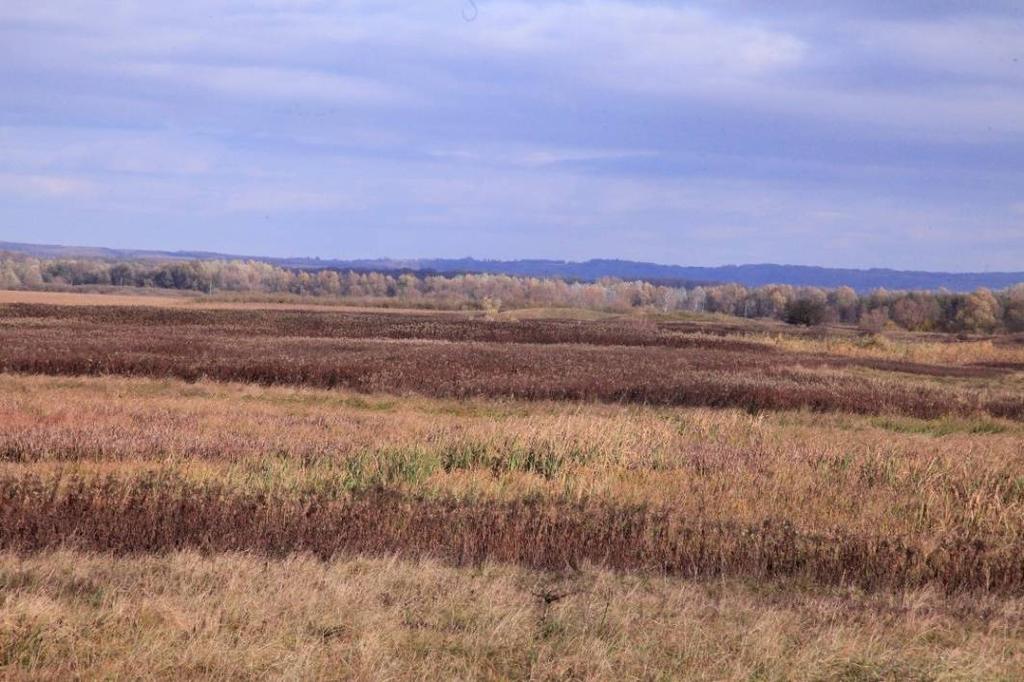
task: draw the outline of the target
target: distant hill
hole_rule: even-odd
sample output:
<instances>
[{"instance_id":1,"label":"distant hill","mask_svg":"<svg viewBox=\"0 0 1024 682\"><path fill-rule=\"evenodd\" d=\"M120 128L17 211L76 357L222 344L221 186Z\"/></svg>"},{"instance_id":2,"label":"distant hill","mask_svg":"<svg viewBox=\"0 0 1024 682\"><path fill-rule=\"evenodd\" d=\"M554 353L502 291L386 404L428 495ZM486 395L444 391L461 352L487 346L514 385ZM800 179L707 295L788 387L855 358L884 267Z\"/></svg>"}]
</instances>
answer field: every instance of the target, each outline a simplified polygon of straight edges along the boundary
<instances>
[{"instance_id":1,"label":"distant hill","mask_svg":"<svg viewBox=\"0 0 1024 682\"><path fill-rule=\"evenodd\" d=\"M343 260L300 257L286 258L251 256L195 251L174 252L0 242L0 250L50 258L153 259L170 260L213 259L247 259L263 261L284 267L307 269L330 269L368 271L399 271L453 273L487 273L560 278L590 282L605 277L679 285L734 282L748 286L779 284L830 288L849 286L862 292L878 288L897 290L933 290L944 288L953 291L969 291L981 287L1002 289L1024 282L1024 272L959 273L870 269L865 270L770 264L733 265L713 267L696 267L607 259L599 259L582 262L551 260L518 260L510 261L463 259L365 259Z\"/></svg>"}]
</instances>

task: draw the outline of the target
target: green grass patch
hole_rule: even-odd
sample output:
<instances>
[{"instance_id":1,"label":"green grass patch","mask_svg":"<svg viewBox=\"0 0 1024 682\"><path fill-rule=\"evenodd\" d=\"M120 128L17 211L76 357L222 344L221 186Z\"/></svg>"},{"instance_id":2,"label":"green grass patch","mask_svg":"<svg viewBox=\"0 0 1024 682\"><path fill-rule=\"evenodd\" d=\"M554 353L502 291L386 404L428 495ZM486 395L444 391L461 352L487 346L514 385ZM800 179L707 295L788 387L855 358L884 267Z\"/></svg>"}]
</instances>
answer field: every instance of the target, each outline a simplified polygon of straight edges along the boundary
<instances>
[{"instance_id":1,"label":"green grass patch","mask_svg":"<svg viewBox=\"0 0 1024 682\"><path fill-rule=\"evenodd\" d=\"M1000 420L989 418L967 418L949 417L933 420L924 420L902 417L888 416L870 418L869 423L874 427L898 433L919 434L940 437L956 434L973 434L977 435L992 434L1000 434L1015 430L1015 426Z\"/></svg>"}]
</instances>

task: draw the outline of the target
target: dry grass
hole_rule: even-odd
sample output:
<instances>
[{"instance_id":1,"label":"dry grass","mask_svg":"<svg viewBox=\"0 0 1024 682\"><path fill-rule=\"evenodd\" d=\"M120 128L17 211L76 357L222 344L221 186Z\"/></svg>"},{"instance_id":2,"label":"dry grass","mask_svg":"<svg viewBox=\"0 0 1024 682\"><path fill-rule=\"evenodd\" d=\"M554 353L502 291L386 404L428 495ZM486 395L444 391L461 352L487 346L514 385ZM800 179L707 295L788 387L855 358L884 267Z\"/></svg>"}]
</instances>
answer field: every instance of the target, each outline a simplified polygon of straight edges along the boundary
<instances>
[{"instance_id":1,"label":"dry grass","mask_svg":"<svg viewBox=\"0 0 1024 682\"><path fill-rule=\"evenodd\" d=\"M717 571L750 576L803 571L817 581L848 580L869 586L883 573L896 584L932 583L947 588L1018 590L1018 564L1004 559L1020 551L1024 528L1024 453L1021 424L988 419L925 421L836 416L826 420L808 413L750 415L743 412L521 402L407 400L301 389L118 379L62 379L8 376L1 379L0 415L9 426L0 435L9 510L19 518L53 518L55 533L41 538L7 531L7 543L49 546L84 528L66 506L48 507L55 485L75 487L85 477L79 499L94 517L97 501L112 495L109 512L140 529L190 498L200 500L198 527L155 543L157 549L194 544L227 523L239 548L262 546L263 525L244 530L233 522L238 495L278 500L267 508L342 505L319 524L336 529L349 496L385 489L404 494L396 516L444 518L434 505L452 505L461 539L439 537L435 526L410 526L388 540L389 517L384 512L370 517L367 533L380 535L381 547L357 546L362 551L398 551L422 537L425 550L460 561L499 556L541 567L586 560L612 565L714 575ZM348 549L343 532L330 531L328 541L295 530L289 534L302 548L329 553ZM534 520L548 515L568 524L548 539L534 533ZM133 550L133 541L116 534L86 548ZM704 533L708 544L690 545L670 539L689 532ZM19 490L15 482L31 475L43 478L31 491ZM709 551L734 559L692 563ZM116 506L143 494L142 510ZM295 515L265 522L295 528ZM530 499L548 501L539 507L515 506ZM169 497L145 497L164 486ZM201 502L211 485L213 502Z\"/></svg>"},{"instance_id":2,"label":"dry grass","mask_svg":"<svg viewBox=\"0 0 1024 682\"><path fill-rule=\"evenodd\" d=\"M752 411L806 408L815 410L924 417L981 413L1002 417L1024 418L1024 397L1011 381L1013 367L929 365L837 355L782 352L749 339L665 330L652 322L631 325L561 321L491 322L454 317L384 316L278 311L189 311L153 308L84 308L44 306L0 306L0 366L1 370L45 374L150 376L348 388L365 392L418 393L440 397L518 397L537 400L570 400L744 408Z\"/></svg>"},{"instance_id":3,"label":"dry grass","mask_svg":"<svg viewBox=\"0 0 1024 682\"><path fill-rule=\"evenodd\" d=\"M1008 341L959 343L909 335L887 341L859 339L848 331L785 331L727 320L481 320L458 315L370 315L332 310L198 310L183 306L49 306L0 304L0 366L20 374L0 374L0 548L0 677L410 678L657 679L1015 679L1023 675L1024 434L1021 350Z\"/></svg>"},{"instance_id":4,"label":"dry grass","mask_svg":"<svg viewBox=\"0 0 1024 682\"><path fill-rule=\"evenodd\" d=\"M1024 345L1009 343L1003 340L982 339L972 340L956 340L948 338L937 340L933 337L916 338L912 335L905 333L894 338L879 335L851 338L840 336L808 337L778 334L752 337L762 342L787 352L818 353L834 354L852 358L869 358L921 364L963 366L977 365L1014 366L1019 370L1024 370Z\"/></svg>"},{"instance_id":5,"label":"dry grass","mask_svg":"<svg viewBox=\"0 0 1024 682\"><path fill-rule=\"evenodd\" d=\"M504 311L492 316L494 319L510 321L539 320L564 320L568 319L589 322L616 319L621 319L621 315L619 314L581 308L562 308L547 307L543 308L526 308Z\"/></svg>"},{"instance_id":6,"label":"dry grass","mask_svg":"<svg viewBox=\"0 0 1024 682\"><path fill-rule=\"evenodd\" d=\"M358 559L326 563L300 556L270 562L234 553L207 558L191 553L119 559L60 551L27 557L0 554L0 674L10 678L277 679L699 679L736 680L1015 679L1024 675L1021 643L1024 608L1019 600L952 599L922 591L867 595L851 590L812 590L782 581L756 586L740 581L698 583L639 576L618 575L590 568L561 576L492 565L460 571L430 562Z\"/></svg>"},{"instance_id":7,"label":"dry grass","mask_svg":"<svg viewBox=\"0 0 1024 682\"><path fill-rule=\"evenodd\" d=\"M489 560L554 571L592 563L615 570L653 572L692 578L736 577L763 580L785 577L821 585L854 585L872 590L933 587L951 594L972 592L1016 595L1024 593L1024 570L1019 543L966 528L925 540L883 534L805 533L785 519L750 525L722 522L681 514L672 509L601 502L572 503L558 499L529 498L497 503L485 500L412 497L381 489L356 493L344 499L244 494L216 483L197 486L163 473L97 478L63 475L0 477L0 549L36 551L63 547L120 554L157 553L193 548L208 552L245 551L277 557L306 551L324 559L364 554L440 559L457 566L476 566Z\"/></svg>"},{"instance_id":8,"label":"dry grass","mask_svg":"<svg viewBox=\"0 0 1024 682\"><path fill-rule=\"evenodd\" d=\"M0 290L0 304L52 305L65 306L136 306L158 307L182 305L190 301L191 297L156 289L139 291L132 293L103 293L55 292L16 290Z\"/></svg>"},{"instance_id":9,"label":"dry grass","mask_svg":"<svg viewBox=\"0 0 1024 682\"><path fill-rule=\"evenodd\" d=\"M238 310L315 311L332 310L356 313L429 315L434 314L457 315L461 313L440 311L427 308L412 309L395 306L359 305L358 301L344 299L286 295L281 296L184 293L176 290L154 289L135 289L128 287L116 287L110 292L0 290L0 305L15 304L58 306L93 307L99 306L181 308L191 310Z\"/></svg>"}]
</instances>

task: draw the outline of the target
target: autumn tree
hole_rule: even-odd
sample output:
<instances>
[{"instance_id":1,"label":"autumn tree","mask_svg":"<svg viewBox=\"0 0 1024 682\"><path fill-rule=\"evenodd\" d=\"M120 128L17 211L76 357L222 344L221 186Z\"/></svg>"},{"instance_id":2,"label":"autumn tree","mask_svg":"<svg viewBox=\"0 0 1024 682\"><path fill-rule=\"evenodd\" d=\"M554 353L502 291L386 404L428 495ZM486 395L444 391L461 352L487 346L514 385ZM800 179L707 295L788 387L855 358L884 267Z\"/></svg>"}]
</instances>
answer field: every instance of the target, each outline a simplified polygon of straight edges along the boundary
<instances>
[{"instance_id":1,"label":"autumn tree","mask_svg":"<svg viewBox=\"0 0 1024 682\"><path fill-rule=\"evenodd\" d=\"M500 274L418 275L414 273L363 272L326 269L282 268L266 262L233 260L111 261L96 259L39 259L14 253L0 255L0 288L37 288L94 285L153 287L206 292L223 291L276 293L289 292L297 295L390 298L409 304L446 308L516 308L542 306L568 306L625 312L633 309L705 311L748 317L784 319L796 324L819 324L826 322L858 323L863 330L880 331L892 323L909 330L990 333L1001 329L1024 332L1024 284L996 293L983 288L968 295L942 290L930 292L896 292L878 289L863 297L847 286L828 291L819 288L772 285L749 289L739 284L700 286L689 289L606 277L593 282L568 282L559 278L529 277Z\"/></svg>"},{"instance_id":2,"label":"autumn tree","mask_svg":"<svg viewBox=\"0 0 1024 682\"><path fill-rule=\"evenodd\" d=\"M928 331L936 328L940 320L942 311L937 300L933 295L912 293L901 297L890 307L890 317L899 326L912 331Z\"/></svg>"},{"instance_id":3,"label":"autumn tree","mask_svg":"<svg viewBox=\"0 0 1024 682\"><path fill-rule=\"evenodd\" d=\"M822 325L826 320L828 311L824 301L811 297L801 297L790 302L787 306L785 312L785 321L790 324L795 324L809 326Z\"/></svg>"},{"instance_id":4,"label":"autumn tree","mask_svg":"<svg viewBox=\"0 0 1024 682\"><path fill-rule=\"evenodd\" d=\"M1024 284L1019 284L1006 291L1006 300L1003 307L1004 311L1004 323L1007 330L1014 332L1019 332L1024 331Z\"/></svg>"},{"instance_id":5,"label":"autumn tree","mask_svg":"<svg viewBox=\"0 0 1024 682\"><path fill-rule=\"evenodd\" d=\"M828 293L828 304L835 311L838 321L845 323L854 323L858 320L860 299L855 290L847 286L842 286Z\"/></svg>"},{"instance_id":6,"label":"autumn tree","mask_svg":"<svg viewBox=\"0 0 1024 682\"><path fill-rule=\"evenodd\" d=\"M989 289L980 288L963 300L956 315L956 319L960 331L972 333L992 333L999 325L1001 312L999 302Z\"/></svg>"}]
</instances>

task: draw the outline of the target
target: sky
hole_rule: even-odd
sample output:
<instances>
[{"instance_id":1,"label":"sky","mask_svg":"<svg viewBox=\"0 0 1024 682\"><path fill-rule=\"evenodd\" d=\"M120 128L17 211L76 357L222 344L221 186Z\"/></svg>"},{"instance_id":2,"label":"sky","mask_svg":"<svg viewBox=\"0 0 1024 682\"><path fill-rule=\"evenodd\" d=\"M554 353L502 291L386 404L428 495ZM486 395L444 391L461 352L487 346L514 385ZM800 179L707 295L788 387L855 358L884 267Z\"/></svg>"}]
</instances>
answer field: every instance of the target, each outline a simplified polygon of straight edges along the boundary
<instances>
[{"instance_id":1,"label":"sky","mask_svg":"<svg viewBox=\"0 0 1024 682\"><path fill-rule=\"evenodd\" d=\"M834 0L651 2L616 0L422 0L418 2L278 0L178 0L171 2L91 0L2 0L0 18L0 240L285 256L362 257L619 258L688 265L763 263L965 271L1024 270L1024 2Z\"/></svg>"}]
</instances>

